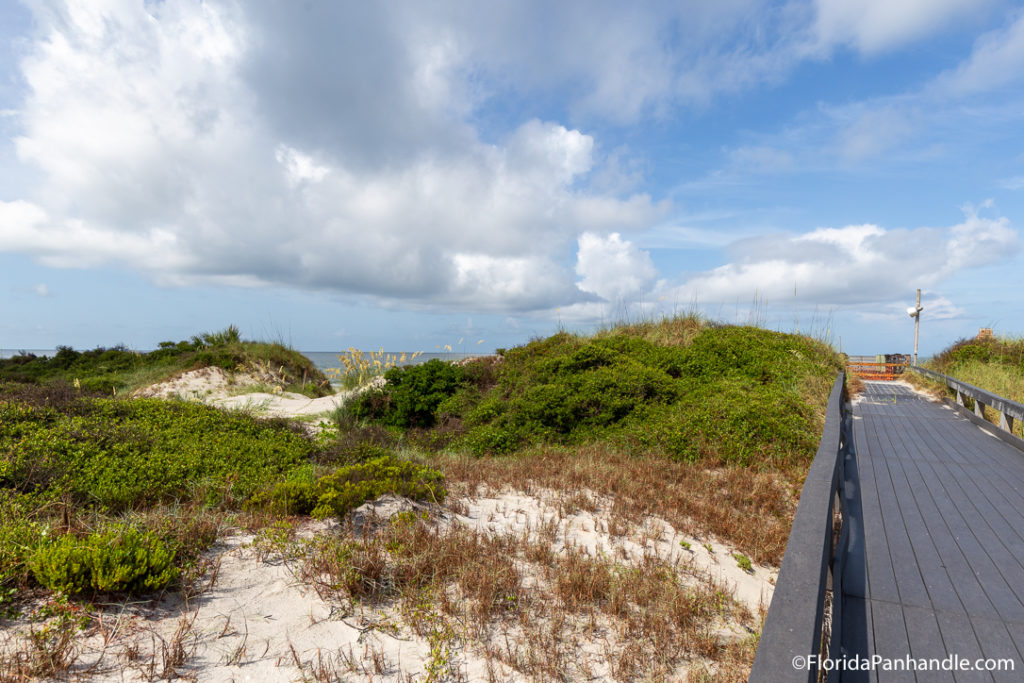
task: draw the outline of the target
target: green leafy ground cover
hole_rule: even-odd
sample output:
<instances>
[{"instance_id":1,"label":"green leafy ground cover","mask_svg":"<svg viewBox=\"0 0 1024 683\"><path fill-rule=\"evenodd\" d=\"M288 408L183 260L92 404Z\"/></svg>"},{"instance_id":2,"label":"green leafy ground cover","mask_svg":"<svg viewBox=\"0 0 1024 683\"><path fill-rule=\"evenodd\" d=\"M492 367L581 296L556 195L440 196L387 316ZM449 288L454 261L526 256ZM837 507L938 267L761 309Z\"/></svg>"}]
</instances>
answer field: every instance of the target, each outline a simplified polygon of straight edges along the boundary
<instances>
[{"instance_id":1,"label":"green leafy ground cover","mask_svg":"<svg viewBox=\"0 0 1024 683\"><path fill-rule=\"evenodd\" d=\"M479 455L512 453L531 445L605 442L636 452L660 452L685 461L780 468L807 463L820 437L824 400L842 363L830 347L810 338L749 327L699 326L682 345L672 336L652 334L654 327L621 327L590 338L561 333L508 351L500 362L483 358L458 366L432 361L418 366L390 369L385 387L364 394L344 410L340 420L367 421L401 429L420 428L435 447L468 450Z\"/></svg>"},{"instance_id":2,"label":"green leafy ground cover","mask_svg":"<svg viewBox=\"0 0 1024 683\"><path fill-rule=\"evenodd\" d=\"M38 384L59 381L75 383L83 389L104 392L108 395L116 391L122 393L166 379L185 371L205 367L218 367L228 371L258 372L274 378L285 389L314 397L331 394L330 381L309 359L282 344L242 340L236 327L231 326L222 331L193 336L190 340L160 342L158 349L147 353L141 353L119 346L78 351L66 346L59 347L54 357L41 357L25 353L0 360L0 381Z\"/></svg>"},{"instance_id":3,"label":"green leafy ground cover","mask_svg":"<svg viewBox=\"0 0 1024 683\"><path fill-rule=\"evenodd\" d=\"M243 413L232 413L189 402L87 396L64 385L38 386L0 383L0 611L17 599L18 593L39 586L70 593L107 591L142 592L168 586L217 536L208 522L211 516L246 510L344 515L352 508L389 491L424 500L444 500L444 487L438 472L402 459L389 449L378 448L364 457L358 452L349 454L350 463L338 466L338 449L327 439L312 440L302 429L282 420L261 420ZM288 500L300 491L313 504L302 509Z\"/></svg>"}]
</instances>

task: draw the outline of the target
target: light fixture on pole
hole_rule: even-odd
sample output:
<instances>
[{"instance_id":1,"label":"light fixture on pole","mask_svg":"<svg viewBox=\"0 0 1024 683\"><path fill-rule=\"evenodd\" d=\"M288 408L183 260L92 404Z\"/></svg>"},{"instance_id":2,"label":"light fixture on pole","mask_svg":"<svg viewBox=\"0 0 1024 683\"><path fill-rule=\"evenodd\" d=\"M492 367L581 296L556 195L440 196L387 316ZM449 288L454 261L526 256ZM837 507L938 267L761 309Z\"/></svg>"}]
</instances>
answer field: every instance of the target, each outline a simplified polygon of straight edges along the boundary
<instances>
[{"instance_id":1,"label":"light fixture on pole","mask_svg":"<svg viewBox=\"0 0 1024 683\"><path fill-rule=\"evenodd\" d=\"M907 309L908 315L915 320L915 329L913 355L913 365L917 365L919 333L920 315L923 310L921 303L921 290L917 288L916 301L916 305Z\"/></svg>"}]
</instances>

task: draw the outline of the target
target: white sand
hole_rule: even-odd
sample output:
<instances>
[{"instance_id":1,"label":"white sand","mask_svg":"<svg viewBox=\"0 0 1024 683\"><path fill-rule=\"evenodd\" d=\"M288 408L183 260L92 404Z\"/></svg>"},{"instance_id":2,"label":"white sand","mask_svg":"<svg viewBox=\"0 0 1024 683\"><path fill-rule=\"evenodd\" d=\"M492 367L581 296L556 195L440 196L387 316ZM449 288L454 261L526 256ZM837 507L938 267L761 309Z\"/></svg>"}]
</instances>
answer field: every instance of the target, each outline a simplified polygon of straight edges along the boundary
<instances>
[{"instance_id":1,"label":"white sand","mask_svg":"<svg viewBox=\"0 0 1024 683\"><path fill-rule=\"evenodd\" d=\"M297 393L279 391L272 393L246 391L247 387L263 384L258 377L243 373L229 373L218 367L208 367L184 373L170 380L156 384L136 392L136 396L168 398L197 401L227 409L241 410L268 417L297 417L323 415L327 416L347 400L361 390L345 391L323 397L313 399ZM370 383L368 387L380 386L383 382L382 377Z\"/></svg>"}]
</instances>

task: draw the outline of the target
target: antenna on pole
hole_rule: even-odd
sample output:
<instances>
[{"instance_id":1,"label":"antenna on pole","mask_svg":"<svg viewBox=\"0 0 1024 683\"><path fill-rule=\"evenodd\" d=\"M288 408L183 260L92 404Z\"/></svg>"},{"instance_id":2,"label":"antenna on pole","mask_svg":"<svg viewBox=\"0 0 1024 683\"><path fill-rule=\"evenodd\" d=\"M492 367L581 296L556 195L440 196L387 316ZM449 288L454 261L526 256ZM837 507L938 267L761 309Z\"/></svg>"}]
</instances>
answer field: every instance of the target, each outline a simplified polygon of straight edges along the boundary
<instances>
[{"instance_id":1,"label":"antenna on pole","mask_svg":"<svg viewBox=\"0 0 1024 683\"><path fill-rule=\"evenodd\" d=\"M919 335L920 314L923 310L921 303L921 290L917 288L916 295L916 305L907 309L907 314L915 320L915 329L913 353L913 359L912 364L917 365Z\"/></svg>"}]
</instances>

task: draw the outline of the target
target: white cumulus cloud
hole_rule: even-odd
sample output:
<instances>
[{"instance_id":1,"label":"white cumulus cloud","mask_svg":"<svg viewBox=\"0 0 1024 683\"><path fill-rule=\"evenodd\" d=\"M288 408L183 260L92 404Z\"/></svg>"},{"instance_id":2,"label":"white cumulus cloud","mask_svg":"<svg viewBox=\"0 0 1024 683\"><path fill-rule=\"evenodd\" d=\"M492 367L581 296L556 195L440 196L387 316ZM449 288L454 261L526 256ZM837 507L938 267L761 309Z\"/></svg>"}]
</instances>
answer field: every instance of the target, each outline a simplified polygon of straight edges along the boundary
<instances>
[{"instance_id":1,"label":"white cumulus cloud","mask_svg":"<svg viewBox=\"0 0 1024 683\"><path fill-rule=\"evenodd\" d=\"M628 240L623 240L617 232L604 237L591 233L585 233L579 237L576 272L581 278L578 285L581 290L595 294L611 303L632 302L640 299L656 280L657 272L648 252L638 248Z\"/></svg>"},{"instance_id":2,"label":"white cumulus cloud","mask_svg":"<svg viewBox=\"0 0 1024 683\"><path fill-rule=\"evenodd\" d=\"M979 216L974 207L965 207L964 222L945 228L888 229L873 225L856 225L839 228L822 228L800 235L783 234L762 236L736 242L729 250L731 262L691 277L682 285L662 292L679 300L694 300L704 303L729 303L760 298L770 304L792 302L833 307L855 306L890 301L915 288L935 286L961 271L999 262L1020 248L1019 234L1005 217L989 218Z\"/></svg>"},{"instance_id":3,"label":"white cumulus cloud","mask_svg":"<svg viewBox=\"0 0 1024 683\"><path fill-rule=\"evenodd\" d=\"M600 164L593 135L550 121L529 119L486 142L467 120L481 96L463 69L466 50L457 24L445 31L425 31L412 4L391 15L374 5L318 5L306 12L276 3L113 0L95 3L44 3L34 7L39 32L20 66L29 91L18 113L17 156L43 179L29 198L0 204L0 250L29 254L50 266L85 267L114 263L142 270L161 283L215 282L242 285L280 284L441 306L517 311L547 308L593 299L575 285L571 269L559 264L582 232L645 227L662 216L667 208L643 194L621 195L588 189L587 176Z\"/></svg>"}]
</instances>

